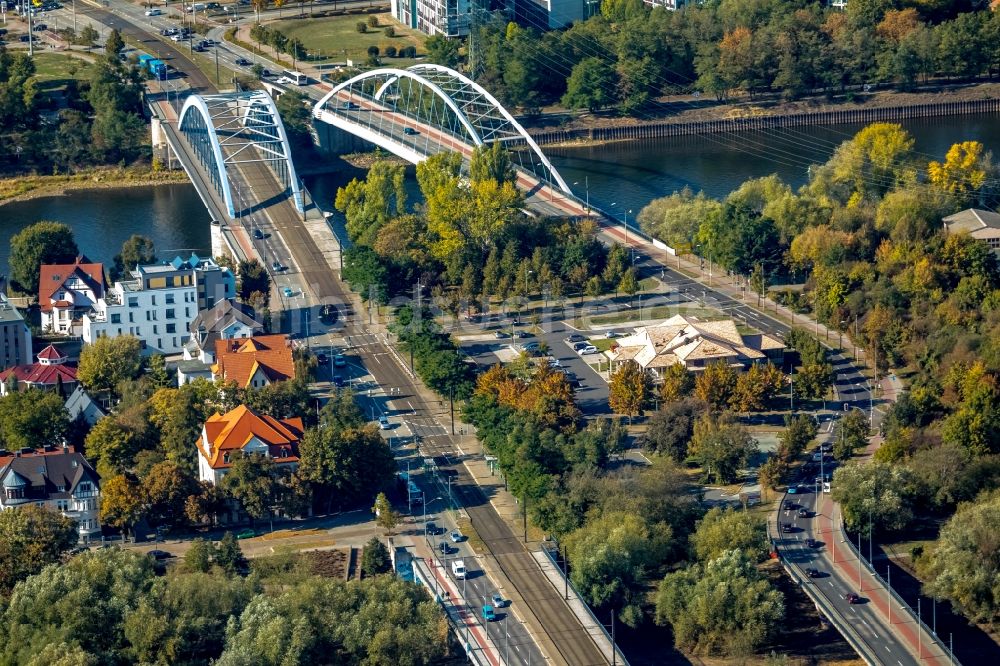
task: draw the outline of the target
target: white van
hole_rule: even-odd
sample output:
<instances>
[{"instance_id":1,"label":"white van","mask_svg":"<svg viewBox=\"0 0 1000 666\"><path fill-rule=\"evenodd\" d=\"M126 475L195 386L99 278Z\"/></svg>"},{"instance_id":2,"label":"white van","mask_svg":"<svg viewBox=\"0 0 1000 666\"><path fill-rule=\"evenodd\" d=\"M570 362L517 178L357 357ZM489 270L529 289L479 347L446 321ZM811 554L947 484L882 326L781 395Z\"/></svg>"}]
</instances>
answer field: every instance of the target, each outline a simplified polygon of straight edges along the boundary
<instances>
[{"instance_id":1,"label":"white van","mask_svg":"<svg viewBox=\"0 0 1000 666\"><path fill-rule=\"evenodd\" d=\"M458 559L452 561L452 572L456 579L465 579L467 571L464 564L464 560Z\"/></svg>"}]
</instances>

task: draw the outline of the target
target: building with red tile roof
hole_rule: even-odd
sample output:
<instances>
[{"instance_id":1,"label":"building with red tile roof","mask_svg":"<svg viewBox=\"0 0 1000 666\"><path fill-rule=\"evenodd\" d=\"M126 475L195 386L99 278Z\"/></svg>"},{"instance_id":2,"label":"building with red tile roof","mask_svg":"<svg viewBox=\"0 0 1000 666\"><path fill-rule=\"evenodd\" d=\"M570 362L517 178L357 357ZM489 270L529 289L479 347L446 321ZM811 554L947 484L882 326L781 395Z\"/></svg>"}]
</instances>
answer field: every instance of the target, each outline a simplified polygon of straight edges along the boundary
<instances>
[{"instance_id":1,"label":"building with red tile roof","mask_svg":"<svg viewBox=\"0 0 1000 666\"><path fill-rule=\"evenodd\" d=\"M106 287L103 264L91 262L83 255L77 257L73 264L41 265L40 270L38 300L41 313L41 324L42 330L65 335L79 335L82 324L82 316L91 310L98 301L104 298Z\"/></svg>"},{"instance_id":2,"label":"building with red tile roof","mask_svg":"<svg viewBox=\"0 0 1000 666\"><path fill-rule=\"evenodd\" d=\"M196 444L199 461L199 479L216 485L240 454L263 454L280 466L296 467L299 461L299 444L303 435L304 427L302 418L279 419L257 412L245 405L241 405L225 414L214 413L205 423Z\"/></svg>"},{"instance_id":3,"label":"building with red tile roof","mask_svg":"<svg viewBox=\"0 0 1000 666\"><path fill-rule=\"evenodd\" d=\"M54 389L61 384L67 397L78 385L76 364L67 363L68 358L51 344L36 355L37 362L33 364L16 366L0 372L0 395L6 395L11 389L11 385L16 385L17 390L25 390L29 388L46 389Z\"/></svg>"},{"instance_id":4,"label":"building with red tile roof","mask_svg":"<svg viewBox=\"0 0 1000 666\"><path fill-rule=\"evenodd\" d=\"M291 342L286 334L219 340L215 342L215 363L212 367L213 380L219 379L235 382L239 388L258 388L275 382L295 379L295 372Z\"/></svg>"}]
</instances>

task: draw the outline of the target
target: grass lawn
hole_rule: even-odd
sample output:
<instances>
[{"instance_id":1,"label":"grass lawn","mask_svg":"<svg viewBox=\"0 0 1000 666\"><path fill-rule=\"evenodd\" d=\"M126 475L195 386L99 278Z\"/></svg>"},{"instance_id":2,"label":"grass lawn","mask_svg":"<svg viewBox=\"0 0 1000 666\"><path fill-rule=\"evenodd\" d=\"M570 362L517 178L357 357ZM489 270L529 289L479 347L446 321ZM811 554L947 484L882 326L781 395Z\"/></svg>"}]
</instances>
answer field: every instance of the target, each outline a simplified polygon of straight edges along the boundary
<instances>
[{"instance_id":1,"label":"grass lawn","mask_svg":"<svg viewBox=\"0 0 1000 666\"><path fill-rule=\"evenodd\" d=\"M67 53L47 52L40 52L35 55L34 60L36 71L35 75L39 82L41 90L51 90L63 87L71 78L80 81L89 80L93 65L90 61Z\"/></svg>"},{"instance_id":2,"label":"grass lawn","mask_svg":"<svg viewBox=\"0 0 1000 666\"><path fill-rule=\"evenodd\" d=\"M416 46L418 54L427 54L424 45L427 36L403 26L388 13L365 15L360 14L310 19L282 21L270 24L288 37L300 39L309 51L320 55L319 61L352 59L356 64L363 63L367 58L367 49L371 46L377 46L382 54L388 46L394 46L397 51L407 46ZM405 67L414 63L414 59L382 58L385 66ZM367 27L367 33L358 33L356 26L359 22L367 22L370 15L378 18L379 27ZM395 37L385 36L384 29L390 26L395 30Z\"/></svg>"}]
</instances>

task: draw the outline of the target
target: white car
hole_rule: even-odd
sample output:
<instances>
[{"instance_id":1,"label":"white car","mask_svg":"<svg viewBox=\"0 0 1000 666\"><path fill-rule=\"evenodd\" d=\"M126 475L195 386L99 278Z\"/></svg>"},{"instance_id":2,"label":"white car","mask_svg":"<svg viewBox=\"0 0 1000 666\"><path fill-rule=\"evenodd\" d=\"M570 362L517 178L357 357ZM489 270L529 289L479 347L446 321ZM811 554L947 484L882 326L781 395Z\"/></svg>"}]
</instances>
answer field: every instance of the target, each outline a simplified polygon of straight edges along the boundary
<instances>
[{"instance_id":1,"label":"white car","mask_svg":"<svg viewBox=\"0 0 1000 666\"><path fill-rule=\"evenodd\" d=\"M390 423L388 419L385 415L380 415L378 418L378 423L381 430L387 430L391 427Z\"/></svg>"},{"instance_id":2,"label":"white car","mask_svg":"<svg viewBox=\"0 0 1000 666\"><path fill-rule=\"evenodd\" d=\"M152 8L154 9L150 9L145 12L145 16L149 17L158 16L162 15L162 11L160 9Z\"/></svg>"},{"instance_id":3,"label":"white car","mask_svg":"<svg viewBox=\"0 0 1000 666\"><path fill-rule=\"evenodd\" d=\"M578 353L582 356L585 355L589 355L598 353L599 351L597 347L593 345L588 345L588 346L581 348Z\"/></svg>"},{"instance_id":4,"label":"white car","mask_svg":"<svg viewBox=\"0 0 1000 666\"><path fill-rule=\"evenodd\" d=\"M285 85L289 85L293 83L293 82L290 78L282 76L282 77L277 78L276 83Z\"/></svg>"}]
</instances>

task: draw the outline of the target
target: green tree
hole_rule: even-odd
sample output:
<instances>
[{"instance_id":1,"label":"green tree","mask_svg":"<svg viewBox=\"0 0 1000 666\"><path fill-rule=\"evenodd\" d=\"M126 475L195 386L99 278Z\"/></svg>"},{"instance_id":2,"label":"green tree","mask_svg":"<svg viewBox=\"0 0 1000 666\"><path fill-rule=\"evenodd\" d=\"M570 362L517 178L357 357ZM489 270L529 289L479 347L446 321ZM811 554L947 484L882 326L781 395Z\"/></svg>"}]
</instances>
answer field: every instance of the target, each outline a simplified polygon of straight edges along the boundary
<instances>
[{"instance_id":1,"label":"green tree","mask_svg":"<svg viewBox=\"0 0 1000 666\"><path fill-rule=\"evenodd\" d=\"M831 485L833 499L840 504L846 528L853 532L860 532L866 536L870 535L870 525L880 531L898 531L908 527L914 516L914 505L919 497L920 489L915 476L904 466L873 461L865 464L851 463L838 467L834 474Z\"/></svg>"},{"instance_id":2,"label":"green tree","mask_svg":"<svg viewBox=\"0 0 1000 666\"><path fill-rule=\"evenodd\" d=\"M349 283L354 291L358 292L364 301L368 301L374 293L377 303L387 303L389 279L388 271L376 253L370 248L364 245L355 245L345 251L344 256L344 267L342 273L343 279Z\"/></svg>"},{"instance_id":3,"label":"green tree","mask_svg":"<svg viewBox=\"0 0 1000 666\"><path fill-rule=\"evenodd\" d=\"M214 562L231 575L233 575L243 570L246 564L246 560L238 541L231 531L226 531L215 550L214 557Z\"/></svg>"},{"instance_id":4,"label":"green tree","mask_svg":"<svg viewBox=\"0 0 1000 666\"><path fill-rule=\"evenodd\" d=\"M277 473L272 459L264 455L256 453L247 454L240 452L232 461L229 471L222 479L220 484L224 490L241 504L246 512L254 519L259 519L267 515L278 494Z\"/></svg>"},{"instance_id":5,"label":"green tree","mask_svg":"<svg viewBox=\"0 0 1000 666\"><path fill-rule=\"evenodd\" d=\"M447 67L453 68L458 64L460 59L458 42L441 35L433 35L425 41L425 47L427 50L427 57L430 62Z\"/></svg>"},{"instance_id":6,"label":"green tree","mask_svg":"<svg viewBox=\"0 0 1000 666\"><path fill-rule=\"evenodd\" d=\"M401 515L393 509L391 504L385 494L381 492L377 495L374 505L371 510L376 516L376 524L388 533L390 533L400 521Z\"/></svg>"},{"instance_id":7,"label":"green tree","mask_svg":"<svg viewBox=\"0 0 1000 666\"><path fill-rule=\"evenodd\" d=\"M857 449L867 446L870 429L870 422L865 412L859 409L853 409L840 419L837 426L837 433L833 446L834 455L840 460L845 461L852 457Z\"/></svg>"},{"instance_id":8,"label":"green tree","mask_svg":"<svg viewBox=\"0 0 1000 666\"><path fill-rule=\"evenodd\" d=\"M807 447L815 438L818 432L818 427L814 419L804 414L790 415L785 417L785 428L779 435L779 447L778 452L780 457L787 461L792 461L804 452Z\"/></svg>"},{"instance_id":9,"label":"green tree","mask_svg":"<svg viewBox=\"0 0 1000 666\"><path fill-rule=\"evenodd\" d=\"M271 280L265 267L257 259L253 258L249 260L241 260L236 271L238 279L237 294L241 301L245 303L249 302L252 295L257 292L265 295L265 302L270 294Z\"/></svg>"},{"instance_id":10,"label":"green tree","mask_svg":"<svg viewBox=\"0 0 1000 666\"><path fill-rule=\"evenodd\" d=\"M30 294L38 294L40 265L49 264L71 264L79 253L72 231L67 225L61 223L42 221L26 227L12 237L10 241L10 256L8 262L13 285L21 291Z\"/></svg>"},{"instance_id":11,"label":"green tree","mask_svg":"<svg viewBox=\"0 0 1000 666\"><path fill-rule=\"evenodd\" d=\"M669 456L676 462L681 463L688 457L688 445L693 435L695 422L705 413L707 406L701 401L689 397L675 402L665 403L660 410L650 416L647 430L642 440L644 447L651 451Z\"/></svg>"},{"instance_id":12,"label":"green tree","mask_svg":"<svg viewBox=\"0 0 1000 666\"><path fill-rule=\"evenodd\" d=\"M652 390L652 382L648 373L633 360L629 360L624 363L612 374L609 385L609 405L616 413L629 416L630 420L634 416L640 416L649 400Z\"/></svg>"},{"instance_id":13,"label":"green tree","mask_svg":"<svg viewBox=\"0 0 1000 666\"><path fill-rule=\"evenodd\" d=\"M612 91L614 72L605 61L597 57L588 57L579 61L574 67L566 83L566 92L563 96L561 102L563 106L573 109L586 109L593 112L610 105L613 101Z\"/></svg>"},{"instance_id":14,"label":"green tree","mask_svg":"<svg viewBox=\"0 0 1000 666\"><path fill-rule=\"evenodd\" d=\"M186 521L185 504L188 497L198 491L195 478L187 473L177 464L171 461L164 461L154 465L140 482L142 495L148 508L148 515L153 525L180 526Z\"/></svg>"},{"instance_id":15,"label":"green tree","mask_svg":"<svg viewBox=\"0 0 1000 666\"><path fill-rule=\"evenodd\" d=\"M753 560L738 550L730 550L704 564L696 564L675 573L668 574L661 583L656 598L655 620L658 625L671 625L676 647L698 654L741 656L752 654L778 630L785 613L784 596L771 585L755 567Z\"/></svg>"},{"instance_id":16,"label":"green tree","mask_svg":"<svg viewBox=\"0 0 1000 666\"><path fill-rule=\"evenodd\" d=\"M0 512L0 595L8 596L15 584L41 571L43 567L58 562L63 554L75 544L78 538L76 522L51 509L29 504L22 507Z\"/></svg>"},{"instance_id":17,"label":"green tree","mask_svg":"<svg viewBox=\"0 0 1000 666\"><path fill-rule=\"evenodd\" d=\"M361 561L361 569L364 576L370 577L391 572L391 564L390 555L386 546L376 537L372 537L365 545Z\"/></svg>"},{"instance_id":18,"label":"green tree","mask_svg":"<svg viewBox=\"0 0 1000 666\"><path fill-rule=\"evenodd\" d=\"M636 274L635 269L630 267L623 273L620 281L617 286L617 289L631 298L640 291L640 286Z\"/></svg>"},{"instance_id":19,"label":"green tree","mask_svg":"<svg viewBox=\"0 0 1000 666\"><path fill-rule=\"evenodd\" d=\"M13 391L0 398L0 441L6 449L13 450L28 447L38 447L46 445L61 445L70 433L70 425L63 400L56 392L29 389L24 391Z\"/></svg>"},{"instance_id":20,"label":"green tree","mask_svg":"<svg viewBox=\"0 0 1000 666\"><path fill-rule=\"evenodd\" d=\"M105 51L106 55L113 59L117 60L119 53L125 48L125 44L120 32L116 29L113 28L105 43Z\"/></svg>"},{"instance_id":21,"label":"green tree","mask_svg":"<svg viewBox=\"0 0 1000 666\"><path fill-rule=\"evenodd\" d=\"M703 469L705 478L718 483L731 483L736 480L739 471L748 461L751 455L758 451L758 443L743 426L738 425L730 416L706 414L695 422L693 434L689 448L689 456L698 461Z\"/></svg>"},{"instance_id":22,"label":"green tree","mask_svg":"<svg viewBox=\"0 0 1000 666\"><path fill-rule=\"evenodd\" d=\"M139 339L131 335L122 335L115 337L101 337L84 347L80 354L77 374L80 381L88 390L105 391L115 394L120 383L130 379L137 379L142 371L141 344Z\"/></svg>"},{"instance_id":23,"label":"green tree","mask_svg":"<svg viewBox=\"0 0 1000 666\"><path fill-rule=\"evenodd\" d=\"M1000 616L1000 598L997 591L1000 587L1000 565L997 561L996 527L1000 518L1000 493L994 491L981 495L975 501L961 504L955 514L942 526L938 540L920 563L920 571L929 578L924 591L937 599L949 599L971 621L979 623L994 623Z\"/></svg>"},{"instance_id":24,"label":"green tree","mask_svg":"<svg viewBox=\"0 0 1000 666\"><path fill-rule=\"evenodd\" d=\"M663 373L660 391L661 398L665 402L675 402L691 395L695 386L695 376L681 363L675 363L667 368Z\"/></svg>"},{"instance_id":25,"label":"green tree","mask_svg":"<svg viewBox=\"0 0 1000 666\"><path fill-rule=\"evenodd\" d=\"M476 147L470 160L470 180L475 181L493 180L499 184L515 182L516 173L511 162L509 153L501 143L494 142Z\"/></svg>"},{"instance_id":26,"label":"green tree","mask_svg":"<svg viewBox=\"0 0 1000 666\"><path fill-rule=\"evenodd\" d=\"M120 252L114 258L113 279L128 278L128 271L132 270L138 265L148 265L156 262L155 246L152 240L145 236L133 234L123 244Z\"/></svg>"},{"instance_id":27,"label":"green tree","mask_svg":"<svg viewBox=\"0 0 1000 666\"><path fill-rule=\"evenodd\" d=\"M612 512L590 522L565 538L566 550L571 565L569 573L574 584L591 606L600 609L614 609L621 621L633 627L641 623L643 616L642 607L648 573L662 562L671 543L672 532L667 525L647 526L639 516L632 513Z\"/></svg>"},{"instance_id":28,"label":"green tree","mask_svg":"<svg viewBox=\"0 0 1000 666\"><path fill-rule=\"evenodd\" d=\"M761 562L768 557L770 546L763 519L741 510L715 507L708 511L698 524L691 538L692 547L699 561L705 563L725 555L726 551L738 550L750 560L754 562Z\"/></svg>"},{"instance_id":29,"label":"green tree","mask_svg":"<svg viewBox=\"0 0 1000 666\"><path fill-rule=\"evenodd\" d=\"M215 549L211 542L201 538L195 538L190 543L188 551L184 554L184 566L186 571L206 573L210 571L213 553Z\"/></svg>"},{"instance_id":30,"label":"green tree","mask_svg":"<svg viewBox=\"0 0 1000 666\"><path fill-rule=\"evenodd\" d=\"M323 512L330 512L335 504L342 508L357 506L363 502L370 501L377 492L390 486L396 470L394 458L386 440L381 437L375 426L361 426L351 414L349 424L343 425L329 402L321 413L318 427L307 430L300 445L300 463L297 473L301 479L311 484L317 505Z\"/></svg>"}]
</instances>

